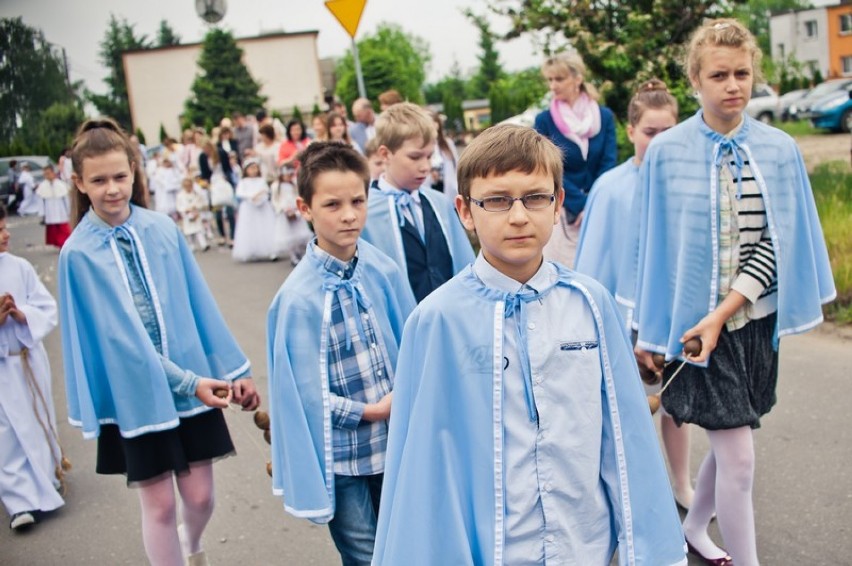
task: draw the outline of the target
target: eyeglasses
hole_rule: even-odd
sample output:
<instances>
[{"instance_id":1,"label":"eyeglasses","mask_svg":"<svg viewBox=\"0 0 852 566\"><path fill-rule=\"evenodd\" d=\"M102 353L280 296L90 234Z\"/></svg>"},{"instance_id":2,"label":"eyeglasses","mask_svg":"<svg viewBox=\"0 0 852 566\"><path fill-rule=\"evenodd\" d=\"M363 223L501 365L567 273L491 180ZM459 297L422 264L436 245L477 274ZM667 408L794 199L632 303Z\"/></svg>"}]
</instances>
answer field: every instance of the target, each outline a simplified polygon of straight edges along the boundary
<instances>
[{"instance_id":1,"label":"eyeglasses","mask_svg":"<svg viewBox=\"0 0 852 566\"><path fill-rule=\"evenodd\" d=\"M492 196L479 200L469 197L472 202L486 211L491 212L501 212L510 210L513 206L515 201L521 201L526 209L531 210L539 210L547 208L555 201L555 194L551 193L533 193L522 197L500 196Z\"/></svg>"}]
</instances>

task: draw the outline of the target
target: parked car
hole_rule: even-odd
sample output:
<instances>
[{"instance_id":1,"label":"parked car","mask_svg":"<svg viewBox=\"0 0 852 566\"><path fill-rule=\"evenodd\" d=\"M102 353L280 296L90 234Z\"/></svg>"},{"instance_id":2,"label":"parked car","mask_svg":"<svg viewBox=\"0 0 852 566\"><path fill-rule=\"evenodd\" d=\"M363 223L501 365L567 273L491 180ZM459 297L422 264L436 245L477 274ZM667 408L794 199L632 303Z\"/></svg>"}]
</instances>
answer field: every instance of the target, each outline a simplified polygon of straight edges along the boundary
<instances>
[{"instance_id":1,"label":"parked car","mask_svg":"<svg viewBox=\"0 0 852 566\"><path fill-rule=\"evenodd\" d=\"M12 156L0 158L0 200L7 208L11 213L18 205L14 200L11 187L9 172L11 161L17 161L18 172L22 163L28 163L30 167L30 171L37 185L43 180L43 168L49 164L56 166L49 156Z\"/></svg>"},{"instance_id":2,"label":"parked car","mask_svg":"<svg viewBox=\"0 0 852 566\"><path fill-rule=\"evenodd\" d=\"M833 131L849 133L852 129L852 82L844 89L830 94L813 104L809 112L810 119L814 127L819 128L825 128Z\"/></svg>"},{"instance_id":3,"label":"parked car","mask_svg":"<svg viewBox=\"0 0 852 566\"><path fill-rule=\"evenodd\" d=\"M752 117L765 123L769 123L777 117L778 103L779 99L773 88L766 84L759 84L754 86L751 98L746 108L746 112Z\"/></svg>"},{"instance_id":4,"label":"parked car","mask_svg":"<svg viewBox=\"0 0 852 566\"><path fill-rule=\"evenodd\" d=\"M852 78L825 81L812 89L802 98L791 107L791 112L795 106L795 111L798 117L804 119L811 119L810 111L813 106L831 96L845 90L850 85L852 85Z\"/></svg>"},{"instance_id":5,"label":"parked car","mask_svg":"<svg viewBox=\"0 0 852 566\"><path fill-rule=\"evenodd\" d=\"M797 104L809 93L811 89L800 89L785 93L779 98L778 105L778 111L777 116L780 120L785 121L794 120L798 119L798 109Z\"/></svg>"}]
</instances>

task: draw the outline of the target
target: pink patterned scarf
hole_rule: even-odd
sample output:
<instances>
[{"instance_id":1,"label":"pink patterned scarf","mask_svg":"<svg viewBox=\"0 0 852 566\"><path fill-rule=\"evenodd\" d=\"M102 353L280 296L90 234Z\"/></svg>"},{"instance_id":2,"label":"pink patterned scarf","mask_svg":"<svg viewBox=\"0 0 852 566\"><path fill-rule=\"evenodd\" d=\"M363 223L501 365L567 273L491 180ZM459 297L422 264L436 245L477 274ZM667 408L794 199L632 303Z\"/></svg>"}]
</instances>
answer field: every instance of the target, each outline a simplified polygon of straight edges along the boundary
<instances>
[{"instance_id":1,"label":"pink patterned scarf","mask_svg":"<svg viewBox=\"0 0 852 566\"><path fill-rule=\"evenodd\" d=\"M598 134L601 128L601 118L599 105L585 93L581 93L580 97L571 105L563 101L554 98L551 104L550 112L556 126L564 136L579 146L583 159L587 160L589 139Z\"/></svg>"}]
</instances>

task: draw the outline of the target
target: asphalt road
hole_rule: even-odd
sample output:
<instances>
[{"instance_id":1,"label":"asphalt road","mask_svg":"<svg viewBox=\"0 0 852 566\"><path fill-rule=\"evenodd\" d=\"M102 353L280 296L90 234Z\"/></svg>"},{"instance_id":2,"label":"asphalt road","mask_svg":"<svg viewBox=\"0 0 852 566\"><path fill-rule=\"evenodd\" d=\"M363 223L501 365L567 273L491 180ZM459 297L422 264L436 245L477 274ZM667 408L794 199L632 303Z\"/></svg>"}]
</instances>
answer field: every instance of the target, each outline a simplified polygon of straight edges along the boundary
<instances>
[{"instance_id":1,"label":"asphalt road","mask_svg":"<svg viewBox=\"0 0 852 566\"><path fill-rule=\"evenodd\" d=\"M756 433L757 461L755 500L759 554L763 565L852 565L852 432L847 417L852 401L852 340L829 332L819 331L783 340L778 404ZM27 533L14 533L0 525L0 565L145 565L137 497L121 478L95 475L95 441L84 441L78 431L67 424L59 336L56 330L46 341L53 370L55 403L62 443L74 466L68 477L66 505ZM247 412L227 411L227 418L239 455L215 464L217 507L203 539L212 565L332 565L340 563L326 528L289 517L271 491L265 466L270 451ZM288 263L234 264L227 253L214 249L197 257L232 331L254 363L254 374L265 402L267 385L265 355L265 319L267 306L290 269ZM25 257L35 265L50 291L55 292L57 251L43 247L43 228L35 220L11 218L12 252ZM693 431L692 466L695 471L707 448L706 436L698 429ZM691 556L690 565L700 564Z\"/></svg>"}]
</instances>

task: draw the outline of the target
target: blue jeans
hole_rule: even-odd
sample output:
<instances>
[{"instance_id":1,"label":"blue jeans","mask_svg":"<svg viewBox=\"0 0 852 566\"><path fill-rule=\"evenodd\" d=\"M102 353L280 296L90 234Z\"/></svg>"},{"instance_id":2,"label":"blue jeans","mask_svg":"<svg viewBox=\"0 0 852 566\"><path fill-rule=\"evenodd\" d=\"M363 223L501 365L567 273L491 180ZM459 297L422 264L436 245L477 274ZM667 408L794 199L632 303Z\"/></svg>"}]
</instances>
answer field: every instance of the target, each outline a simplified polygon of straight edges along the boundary
<instances>
[{"instance_id":1,"label":"blue jeans","mask_svg":"<svg viewBox=\"0 0 852 566\"><path fill-rule=\"evenodd\" d=\"M329 524L330 533L337 549L341 556L343 566L369 566L372 560L383 474L364 476L349 476L335 475L335 494L336 504L334 517Z\"/></svg>"}]
</instances>

